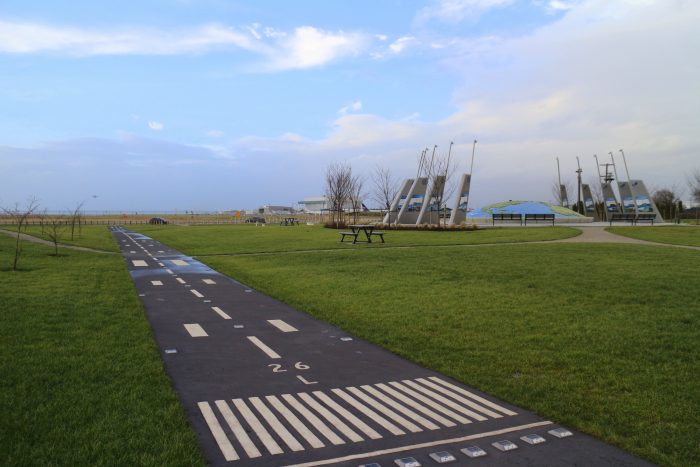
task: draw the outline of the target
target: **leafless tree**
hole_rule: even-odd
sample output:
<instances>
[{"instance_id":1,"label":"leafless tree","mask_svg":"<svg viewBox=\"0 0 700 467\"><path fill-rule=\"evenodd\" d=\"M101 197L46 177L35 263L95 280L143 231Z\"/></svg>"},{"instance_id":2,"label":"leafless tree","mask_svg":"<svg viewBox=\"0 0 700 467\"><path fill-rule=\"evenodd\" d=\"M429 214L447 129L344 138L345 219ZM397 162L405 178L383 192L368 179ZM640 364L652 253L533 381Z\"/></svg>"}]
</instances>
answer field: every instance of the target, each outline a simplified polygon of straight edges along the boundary
<instances>
[{"instance_id":1,"label":"leafless tree","mask_svg":"<svg viewBox=\"0 0 700 467\"><path fill-rule=\"evenodd\" d=\"M694 202L700 203L700 169L696 168L687 176L687 183L690 191L690 195Z\"/></svg>"},{"instance_id":2,"label":"leafless tree","mask_svg":"<svg viewBox=\"0 0 700 467\"><path fill-rule=\"evenodd\" d=\"M387 212L391 209L391 205L399 190L398 180L394 178L389 169L381 166L376 166L371 180L372 182L372 194L373 200L379 204L382 210L386 210Z\"/></svg>"},{"instance_id":3,"label":"leafless tree","mask_svg":"<svg viewBox=\"0 0 700 467\"><path fill-rule=\"evenodd\" d=\"M599 179L589 181L589 188L590 188L595 210L597 215L599 219L605 219L605 206L604 197L601 185Z\"/></svg>"},{"instance_id":4,"label":"leafless tree","mask_svg":"<svg viewBox=\"0 0 700 467\"><path fill-rule=\"evenodd\" d=\"M352 204L353 223L357 223L359 214L363 210L362 200L364 196L363 190L364 184L364 179L359 175L351 175L350 198L351 206Z\"/></svg>"},{"instance_id":5,"label":"leafless tree","mask_svg":"<svg viewBox=\"0 0 700 467\"><path fill-rule=\"evenodd\" d=\"M337 227L345 221L345 206L352 196L352 184L353 178L351 166L345 163L332 163L327 167L326 174L326 182L325 193L329 206L330 222L334 223Z\"/></svg>"},{"instance_id":6,"label":"leafless tree","mask_svg":"<svg viewBox=\"0 0 700 467\"><path fill-rule=\"evenodd\" d=\"M47 231L47 235L54 245L55 252L55 256L58 256L58 245L60 242L61 237L66 226L65 222L59 217L54 216L44 220L46 227Z\"/></svg>"},{"instance_id":7,"label":"leafless tree","mask_svg":"<svg viewBox=\"0 0 700 467\"><path fill-rule=\"evenodd\" d=\"M677 194L678 190L675 186L668 188L655 189L652 194L652 199L654 203L659 210L663 218L667 220L675 219L678 213L679 204L680 200L680 196Z\"/></svg>"},{"instance_id":8,"label":"leafless tree","mask_svg":"<svg viewBox=\"0 0 700 467\"><path fill-rule=\"evenodd\" d=\"M556 202L556 204L567 207L571 207L572 205L570 197L573 192L573 188L574 184L568 180L562 180L561 185L563 185L566 191L567 199L563 199L563 194L558 180L556 180L552 183L551 192Z\"/></svg>"},{"instance_id":9,"label":"leafless tree","mask_svg":"<svg viewBox=\"0 0 700 467\"><path fill-rule=\"evenodd\" d=\"M77 224L79 231L79 235L81 235L81 231L82 227L81 225L82 221L82 208L86 201L82 201L76 205L76 207L70 214L70 225L71 241L74 240L74 236L76 227Z\"/></svg>"},{"instance_id":10,"label":"leafless tree","mask_svg":"<svg viewBox=\"0 0 700 467\"><path fill-rule=\"evenodd\" d=\"M26 224L29 218L39 207L38 201L33 197L28 200L24 209L20 209L19 204L15 204L14 208L2 208L2 210L13 222L17 228L16 232L15 249L12 268L13 272L17 270L18 264L22 251L22 232L23 228L26 228Z\"/></svg>"},{"instance_id":11,"label":"leafless tree","mask_svg":"<svg viewBox=\"0 0 700 467\"><path fill-rule=\"evenodd\" d=\"M427 207L429 216L428 222L433 224L433 215L437 216L434 223L440 224L441 213L445 225L448 219L446 201L450 198L455 191L456 187L453 181L456 165L451 157L451 153L449 150L448 153L441 156L436 156L426 160L424 167L424 173L431 184L431 189L426 202L431 204Z\"/></svg>"}]
</instances>

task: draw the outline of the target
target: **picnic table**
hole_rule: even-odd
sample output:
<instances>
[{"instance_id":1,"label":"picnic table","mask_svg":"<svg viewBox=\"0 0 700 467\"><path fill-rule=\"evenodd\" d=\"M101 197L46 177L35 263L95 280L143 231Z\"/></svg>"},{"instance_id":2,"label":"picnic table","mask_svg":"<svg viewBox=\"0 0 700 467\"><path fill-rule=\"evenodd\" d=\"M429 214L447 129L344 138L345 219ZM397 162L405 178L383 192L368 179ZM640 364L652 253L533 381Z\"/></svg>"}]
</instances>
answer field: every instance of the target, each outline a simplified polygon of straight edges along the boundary
<instances>
[{"instance_id":1,"label":"picnic table","mask_svg":"<svg viewBox=\"0 0 700 467\"><path fill-rule=\"evenodd\" d=\"M349 237L353 238L353 244L360 243L372 243L372 236L375 235L379 237L383 243L385 243L383 235L384 235L384 232L375 231L375 226L370 224L357 224L353 225L350 225L351 232L338 232L341 236L341 242L343 242L345 237ZM365 241L358 241L358 236L362 233L364 233Z\"/></svg>"},{"instance_id":2,"label":"picnic table","mask_svg":"<svg viewBox=\"0 0 700 467\"><path fill-rule=\"evenodd\" d=\"M291 217L286 217L288 218L284 218L280 223L280 225L288 226L291 225L299 225L299 221L297 218Z\"/></svg>"}]
</instances>

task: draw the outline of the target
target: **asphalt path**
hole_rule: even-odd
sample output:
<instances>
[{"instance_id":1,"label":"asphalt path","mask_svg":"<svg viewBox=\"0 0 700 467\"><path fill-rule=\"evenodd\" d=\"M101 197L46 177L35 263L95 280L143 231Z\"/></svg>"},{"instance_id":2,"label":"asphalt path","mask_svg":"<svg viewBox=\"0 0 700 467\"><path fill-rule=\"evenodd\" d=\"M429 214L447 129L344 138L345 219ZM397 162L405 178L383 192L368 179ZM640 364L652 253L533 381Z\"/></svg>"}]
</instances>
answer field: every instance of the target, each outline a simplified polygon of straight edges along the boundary
<instances>
[{"instance_id":1,"label":"asphalt path","mask_svg":"<svg viewBox=\"0 0 700 467\"><path fill-rule=\"evenodd\" d=\"M153 239L115 226L112 230L142 302L169 375L210 465L244 466L399 465L439 465L438 458L453 465L559 465L634 466L650 464L619 449L570 429L570 436L559 437L552 433L562 426L414 364L254 290ZM464 451L484 453L482 457L471 457Z\"/></svg>"}]
</instances>

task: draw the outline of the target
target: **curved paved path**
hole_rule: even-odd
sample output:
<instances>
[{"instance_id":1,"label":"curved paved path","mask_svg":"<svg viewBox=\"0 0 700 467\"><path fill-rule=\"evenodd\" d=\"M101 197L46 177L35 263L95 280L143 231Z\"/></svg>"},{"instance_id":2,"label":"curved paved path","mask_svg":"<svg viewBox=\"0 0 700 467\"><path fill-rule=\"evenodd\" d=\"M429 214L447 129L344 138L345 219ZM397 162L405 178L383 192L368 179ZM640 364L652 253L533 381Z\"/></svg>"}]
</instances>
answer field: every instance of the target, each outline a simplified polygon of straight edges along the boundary
<instances>
[{"instance_id":1,"label":"curved paved path","mask_svg":"<svg viewBox=\"0 0 700 467\"><path fill-rule=\"evenodd\" d=\"M90 252L106 254L117 254L114 252L84 247L59 243L58 248L72 249L74 250ZM22 233L20 235L20 239L33 243L40 244L49 246L54 247L54 243L50 241L26 234ZM0 234L9 235L7 236L16 237L16 232L2 229L0 229Z\"/></svg>"}]
</instances>

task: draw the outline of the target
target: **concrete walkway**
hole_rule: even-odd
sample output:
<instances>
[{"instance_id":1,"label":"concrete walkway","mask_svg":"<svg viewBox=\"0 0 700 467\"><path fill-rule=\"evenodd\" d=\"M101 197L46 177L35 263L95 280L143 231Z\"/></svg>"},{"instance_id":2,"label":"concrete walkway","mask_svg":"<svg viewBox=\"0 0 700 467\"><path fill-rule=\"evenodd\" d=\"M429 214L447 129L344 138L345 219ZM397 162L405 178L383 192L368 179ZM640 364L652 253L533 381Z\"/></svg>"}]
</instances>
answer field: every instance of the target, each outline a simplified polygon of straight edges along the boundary
<instances>
[{"instance_id":1,"label":"concrete walkway","mask_svg":"<svg viewBox=\"0 0 700 467\"><path fill-rule=\"evenodd\" d=\"M58 243L58 247L61 248L97 253L106 254L117 254L113 252L85 247L83 247ZM33 243L45 245L52 247L54 247L54 243L50 241L46 240L33 236L27 234L21 233L20 237L23 241L27 241ZM8 235L12 237L16 237L17 232L1 229L0 230L0 234Z\"/></svg>"}]
</instances>

